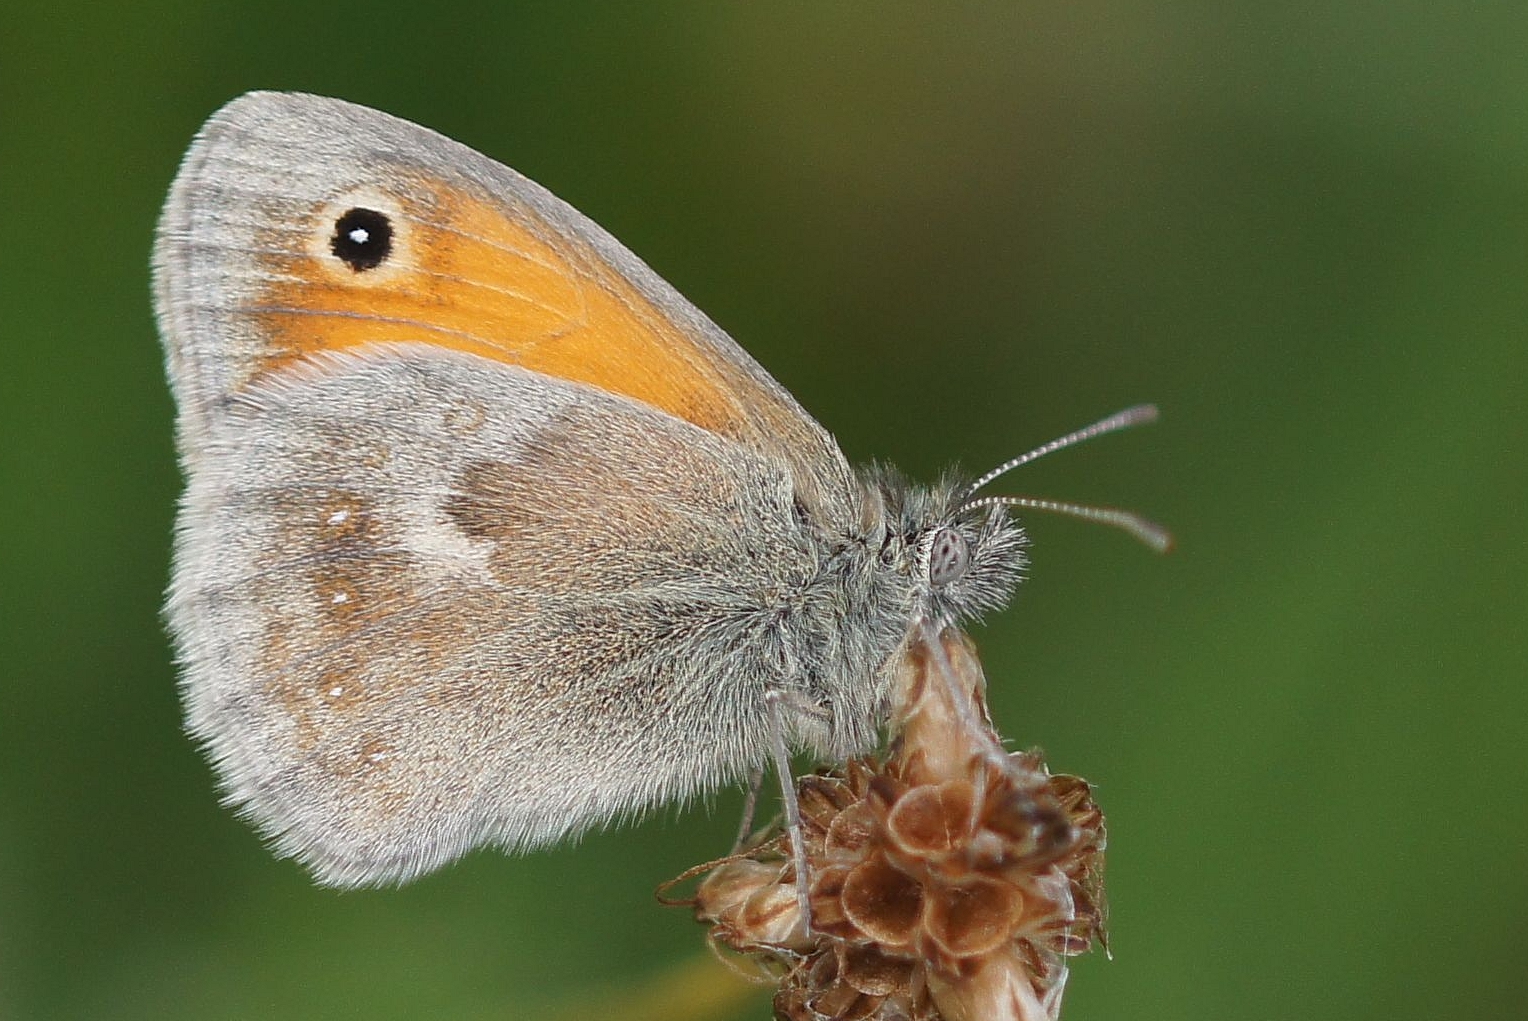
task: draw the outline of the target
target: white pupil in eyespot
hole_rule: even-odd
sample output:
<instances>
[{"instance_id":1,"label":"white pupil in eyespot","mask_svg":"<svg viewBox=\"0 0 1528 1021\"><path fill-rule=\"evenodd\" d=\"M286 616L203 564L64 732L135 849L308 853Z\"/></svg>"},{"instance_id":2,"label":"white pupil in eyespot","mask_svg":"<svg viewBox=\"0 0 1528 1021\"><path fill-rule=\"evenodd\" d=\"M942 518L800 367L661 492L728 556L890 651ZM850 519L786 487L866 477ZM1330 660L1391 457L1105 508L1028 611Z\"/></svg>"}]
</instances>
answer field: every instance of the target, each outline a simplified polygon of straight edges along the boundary
<instances>
[{"instance_id":1,"label":"white pupil in eyespot","mask_svg":"<svg viewBox=\"0 0 1528 1021\"><path fill-rule=\"evenodd\" d=\"M351 241L358 245L363 245L368 241L370 236L368 231L364 228L357 227L351 230L348 236Z\"/></svg>"}]
</instances>

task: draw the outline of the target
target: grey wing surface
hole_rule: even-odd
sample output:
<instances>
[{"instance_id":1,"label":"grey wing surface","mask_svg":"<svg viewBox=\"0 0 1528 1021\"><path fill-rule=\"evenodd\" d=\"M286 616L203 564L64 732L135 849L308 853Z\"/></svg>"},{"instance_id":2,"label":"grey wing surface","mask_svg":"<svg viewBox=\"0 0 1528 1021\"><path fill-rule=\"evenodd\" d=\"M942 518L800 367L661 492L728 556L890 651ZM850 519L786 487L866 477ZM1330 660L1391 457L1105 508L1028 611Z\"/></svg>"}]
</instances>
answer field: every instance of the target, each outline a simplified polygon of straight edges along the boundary
<instances>
[{"instance_id":1,"label":"grey wing surface","mask_svg":"<svg viewBox=\"0 0 1528 1021\"><path fill-rule=\"evenodd\" d=\"M209 435L183 501L168 615L181 661L189 728L210 752L225 793L282 853L300 859L325 883L346 886L407 880L484 843L520 849L733 779L764 756L763 694L771 669L770 593L801 585L817 566L793 515L789 467L637 402L491 361L423 345L388 345L319 357L248 388L228 403L225 426Z\"/></svg>"}]
</instances>

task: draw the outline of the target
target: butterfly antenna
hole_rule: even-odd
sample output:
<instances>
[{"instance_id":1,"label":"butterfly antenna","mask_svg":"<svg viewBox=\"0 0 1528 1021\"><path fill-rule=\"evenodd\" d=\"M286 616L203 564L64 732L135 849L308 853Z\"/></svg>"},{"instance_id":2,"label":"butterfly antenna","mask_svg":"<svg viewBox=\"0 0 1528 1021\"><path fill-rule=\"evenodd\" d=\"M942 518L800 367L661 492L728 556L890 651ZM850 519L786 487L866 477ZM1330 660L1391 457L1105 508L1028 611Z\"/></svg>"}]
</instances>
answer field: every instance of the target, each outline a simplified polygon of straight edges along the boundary
<instances>
[{"instance_id":1,"label":"butterfly antenna","mask_svg":"<svg viewBox=\"0 0 1528 1021\"><path fill-rule=\"evenodd\" d=\"M1083 519L1119 528L1159 553L1169 551L1173 544L1172 535L1163 526L1134 513L1118 509L1020 496L975 497L975 493L1006 473L1058 450L1076 445L1088 439L1155 421L1159 414L1156 405L1143 404L1128 408L1047 443L1000 465L979 478L966 491L962 507L966 509L988 506L1001 506L1040 510Z\"/></svg>"},{"instance_id":2,"label":"butterfly antenna","mask_svg":"<svg viewBox=\"0 0 1528 1021\"><path fill-rule=\"evenodd\" d=\"M1020 496L991 496L968 501L962 505L963 510L988 506L1005 506L1041 510L1091 521L1119 528L1160 554L1173 548L1172 533L1159 524L1132 512L1113 508L1063 502Z\"/></svg>"},{"instance_id":3,"label":"butterfly antenna","mask_svg":"<svg viewBox=\"0 0 1528 1021\"><path fill-rule=\"evenodd\" d=\"M996 479L1021 466L1061 449L1075 445L1095 437L1155 421L1160 413L1154 404L1143 404L1131 407L1047 443L998 466L981 477L970 486L965 494L967 499Z\"/></svg>"}]
</instances>

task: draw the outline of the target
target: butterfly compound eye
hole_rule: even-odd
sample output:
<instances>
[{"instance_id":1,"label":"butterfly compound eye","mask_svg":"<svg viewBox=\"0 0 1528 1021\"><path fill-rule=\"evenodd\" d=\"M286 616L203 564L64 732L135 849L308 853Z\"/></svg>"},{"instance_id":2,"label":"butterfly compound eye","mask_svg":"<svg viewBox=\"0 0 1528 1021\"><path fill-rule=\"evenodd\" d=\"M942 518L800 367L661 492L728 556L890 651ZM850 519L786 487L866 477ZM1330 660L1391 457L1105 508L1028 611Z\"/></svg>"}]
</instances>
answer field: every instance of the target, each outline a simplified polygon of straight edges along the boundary
<instances>
[{"instance_id":1,"label":"butterfly compound eye","mask_svg":"<svg viewBox=\"0 0 1528 1021\"><path fill-rule=\"evenodd\" d=\"M928 566L929 581L935 587L942 587L960 579L966 572L969 562L969 549L967 541L960 532L952 528L941 528L933 537L929 547Z\"/></svg>"},{"instance_id":2,"label":"butterfly compound eye","mask_svg":"<svg viewBox=\"0 0 1528 1021\"><path fill-rule=\"evenodd\" d=\"M330 247L334 255L357 273L373 269L381 265L390 256L393 246L393 227L387 214L373 209L354 206L336 219Z\"/></svg>"}]
</instances>

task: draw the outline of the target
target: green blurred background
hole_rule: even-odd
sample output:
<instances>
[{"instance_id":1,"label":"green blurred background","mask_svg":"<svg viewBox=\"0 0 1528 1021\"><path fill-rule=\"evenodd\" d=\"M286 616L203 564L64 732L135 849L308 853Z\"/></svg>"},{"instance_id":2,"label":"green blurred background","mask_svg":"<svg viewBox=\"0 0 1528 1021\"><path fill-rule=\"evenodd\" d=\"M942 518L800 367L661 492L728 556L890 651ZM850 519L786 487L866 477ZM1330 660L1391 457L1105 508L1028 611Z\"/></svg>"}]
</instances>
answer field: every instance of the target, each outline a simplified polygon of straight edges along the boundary
<instances>
[{"instance_id":1,"label":"green blurred background","mask_svg":"<svg viewBox=\"0 0 1528 1021\"><path fill-rule=\"evenodd\" d=\"M211 110L247 88L305 89L361 101L440 129L531 175L605 225L736 336L837 435L852 459L887 458L922 476L954 459L977 470L1129 402L1159 401L1164 423L1046 460L1008 480L1007 491L1129 505L1173 525L1181 548L1163 560L1110 532L1062 519L1031 520L1034 567L1013 608L978 632L1002 731L1097 784L1108 817L1115 959L1078 962L1064 1016L1088 1019L1523 1018L1528 991L1524 509L1528 502L1528 9L1521 4L1319 3L587 4L84 4L9 4L0 27L0 333L9 358L0 374L0 627L0 1016L22 1018L516 1018L638 1016L764 1018L766 997L694 1011L702 931L651 897L657 883L728 845L740 797L516 861L487 853L402 890L333 894L268 856L247 827L217 806L208 769L183 735L159 609L178 475L147 282L152 225L183 148Z\"/></svg>"}]
</instances>

